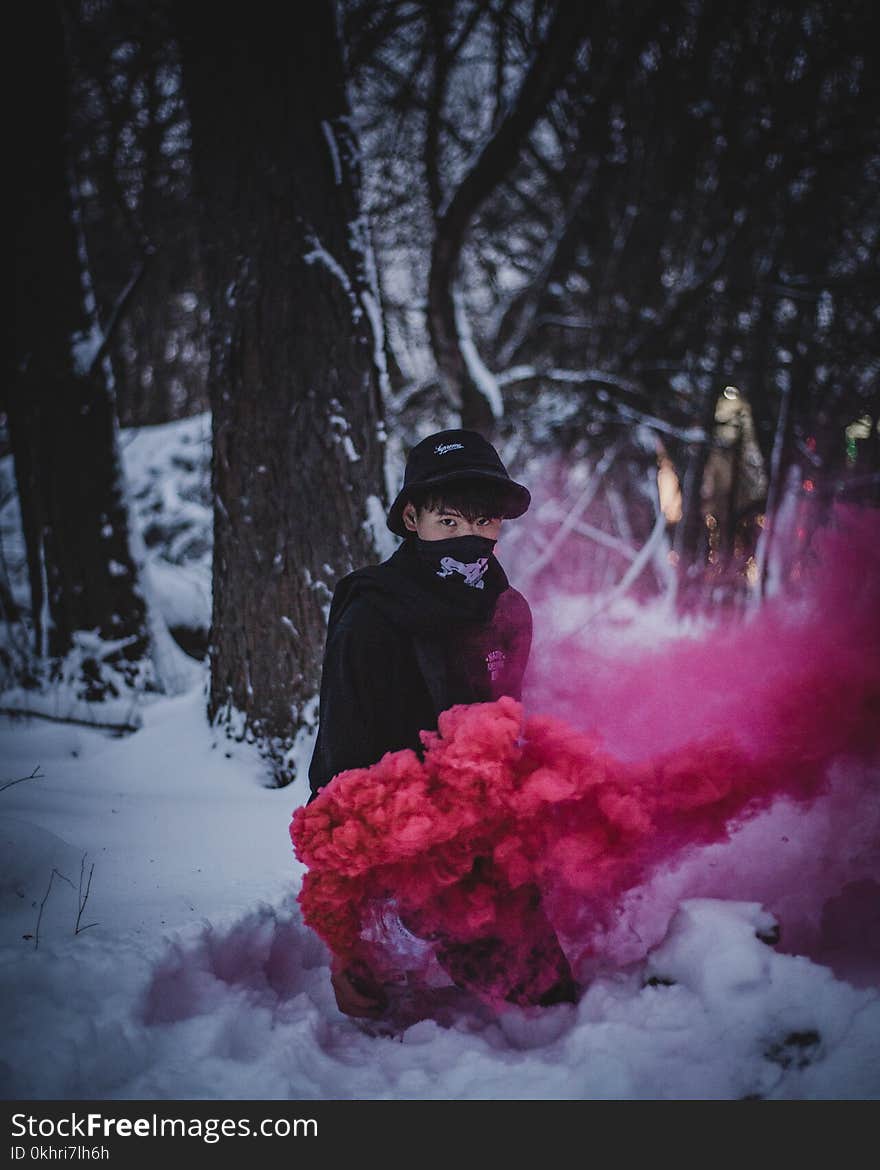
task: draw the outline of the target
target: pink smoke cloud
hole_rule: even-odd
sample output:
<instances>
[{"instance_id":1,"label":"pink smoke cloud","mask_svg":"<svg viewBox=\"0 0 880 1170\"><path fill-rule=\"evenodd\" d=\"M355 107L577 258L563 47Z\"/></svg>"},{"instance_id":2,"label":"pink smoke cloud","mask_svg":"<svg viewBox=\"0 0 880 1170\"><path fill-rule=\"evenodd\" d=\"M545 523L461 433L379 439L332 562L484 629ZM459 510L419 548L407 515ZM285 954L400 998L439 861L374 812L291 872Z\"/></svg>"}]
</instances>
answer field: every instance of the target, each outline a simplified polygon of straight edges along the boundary
<instances>
[{"instance_id":1,"label":"pink smoke cloud","mask_svg":"<svg viewBox=\"0 0 880 1170\"><path fill-rule=\"evenodd\" d=\"M438 966L497 1008L512 1002L536 1002L560 975L558 945L581 982L598 970L635 961L660 939L680 896L756 897L780 914L790 943L846 946L847 919L870 922L878 903L878 729L880 725L880 516L842 508L816 540L811 580L796 601L778 597L745 623L652 652L593 658L583 647L534 665L525 708L509 698L445 712L436 733L424 733L424 760L409 751L388 754L373 767L341 773L312 804L295 813L290 832L298 856L308 867L300 899L305 920L343 961L364 961L384 980L435 978ZM839 840L818 846L825 825Z\"/></svg>"}]
</instances>

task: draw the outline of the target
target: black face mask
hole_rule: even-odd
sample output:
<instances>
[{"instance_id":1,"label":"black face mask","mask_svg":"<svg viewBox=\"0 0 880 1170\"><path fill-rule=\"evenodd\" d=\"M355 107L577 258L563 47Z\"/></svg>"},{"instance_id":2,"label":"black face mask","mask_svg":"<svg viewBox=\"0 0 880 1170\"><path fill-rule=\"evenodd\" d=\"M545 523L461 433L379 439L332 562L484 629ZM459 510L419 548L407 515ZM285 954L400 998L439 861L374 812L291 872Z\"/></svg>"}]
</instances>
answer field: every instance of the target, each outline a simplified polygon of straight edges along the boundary
<instances>
[{"instance_id":1,"label":"black face mask","mask_svg":"<svg viewBox=\"0 0 880 1170\"><path fill-rule=\"evenodd\" d=\"M496 540L476 535L466 535L441 540L427 541L415 536L414 542L417 553L421 561L439 579L466 585L483 590L485 577Z\"/></svg>"}]
</instances>

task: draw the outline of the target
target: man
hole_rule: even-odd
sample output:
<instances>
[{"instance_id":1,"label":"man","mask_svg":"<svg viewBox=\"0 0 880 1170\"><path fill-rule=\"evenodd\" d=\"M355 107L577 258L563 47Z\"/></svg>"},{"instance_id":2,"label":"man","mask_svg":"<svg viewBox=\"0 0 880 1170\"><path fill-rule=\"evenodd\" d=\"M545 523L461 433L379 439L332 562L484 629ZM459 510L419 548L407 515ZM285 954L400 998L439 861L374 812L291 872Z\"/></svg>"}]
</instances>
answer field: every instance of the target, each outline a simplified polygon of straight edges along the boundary
<instances>
[{"instance_id":1,"label":"man","mask_svg":"<svg viewBox=\"0 0 880 1170\"><path fill-rule=\"evenodd\" d=\"M528 489L512 480L493 446L475 431L445 430L423 439L409 454L402 488L390 509L386 523L404 542L385 563L355 571L338 583L331 606L321 684L319 730L309 774L313 800L338 772L375 763L387 752L409 748L422 753L421 731L436 729L439 714L453 705L492 701L506 694L519 700L533 632L531 613L525 598L512 587L493 553L504 520L522 516L531 504ZM334 969L333 980L340 1009L350 1014L372 1016L382 1012L385 996L367 971ZM455 982L466 987L473 967L471 950L448 952L447 969ZM560 952L564 982L571 978ZM567 986L556 998L570 998Z\"/></svg>"},{"instance_id":2,"label":"man","mask_svg":"<svg viewBox=\"0 0 880 1170\"><path fill-rule=\"evenodd\" d=\"M438 714L455 704L494 700L505 693L519 699L531 640L531 615L527 602L509 583L493 552L504 519L522 515L531 503L528 489L512 481L493 447L475 431L451 430L428 436L413 449L407 462L403 487L388 513L388 527L405 541L387 562L353 572L338 584L331 607L322 676L319 731L309 775L313 796L340 771L374 763L386 752L408 747L421 752L420 731L436 728Z\"/></svg>"}]
</instances>

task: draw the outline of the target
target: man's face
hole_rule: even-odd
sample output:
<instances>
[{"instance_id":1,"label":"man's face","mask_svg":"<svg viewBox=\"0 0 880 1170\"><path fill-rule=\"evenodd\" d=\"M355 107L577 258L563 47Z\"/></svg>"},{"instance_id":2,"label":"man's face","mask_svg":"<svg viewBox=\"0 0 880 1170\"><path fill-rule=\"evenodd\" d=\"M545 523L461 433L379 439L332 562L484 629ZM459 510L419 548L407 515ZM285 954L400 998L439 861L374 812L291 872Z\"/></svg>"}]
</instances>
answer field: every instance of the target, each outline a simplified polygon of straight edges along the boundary
<instances>
[{"instance_id":1,"label":"man's face","mask_svg":"<svg viewBox=\"0 0 880 1170\"><path fill-rule=\"evenodd\" d=\"M503 520L497 517L478 517L469 521L455 509L444 505L437 510L422 509L418 511L412 503L406 503L402 516L404 524L409 531L413 532L421 539L427 541L443 540L459 536L478 535L494 540L498 540Z\"/></svg>"}]
</instances>

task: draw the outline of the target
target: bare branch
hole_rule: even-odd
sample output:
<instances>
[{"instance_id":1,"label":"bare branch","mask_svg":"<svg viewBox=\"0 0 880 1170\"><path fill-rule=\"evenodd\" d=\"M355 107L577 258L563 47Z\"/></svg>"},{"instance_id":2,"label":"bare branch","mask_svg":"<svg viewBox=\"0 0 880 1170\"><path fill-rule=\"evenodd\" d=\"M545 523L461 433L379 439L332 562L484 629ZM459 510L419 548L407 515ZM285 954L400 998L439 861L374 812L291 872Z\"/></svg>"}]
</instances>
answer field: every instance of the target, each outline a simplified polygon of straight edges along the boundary
<instances>
[{"instance_id":1,"label":"bare branch","mask_svg":"<svg viewBox=\"0 0 880 1170\"><path fill-rule=\"evenodd\" d=\"M639 385L620 375L596 369L568 370L555 368L545 369L532 365L512 366L507 370L495 375L495 380L501 387L522 381L544 379L549 381L586 387L591 385L612 387L620 394L626 394L632 399L644 401L645 395ZM612 398L606 394L603 400L621 418L627 421L645 425L664 434L668 434L686 443L701 443L709 441L705 428L698 426L679 426L650 413L640 406L622 401L618 397Z\"/></svg>"},{"instance_id":2,"label":"bare branch","mask_svg":"<svg viewBox=\"0 0 880 1170\"><path fill-rule=\"evenodd\" d=\"M146 261L142 261L117 299L112 309L107 323L102 330L102 339L94 354L89 367L88 375L95 369L106 353L121 322L124 317L124 313L142 279L146 266Z\"/></svg>"},{"instance_id":3,"label":"bare branch","mask_svg":"<svg viewBox=\"0 0 880 1170\"><path fill-rule=\"evenodd\" d=\"M517 94L499 125L483 146L464 178L436 214L435 235L431 255L428 289L428 317L432 348L447 398L462 409L462 423L467 425L492 423L487 402L472 386L456 329L454 297L455 279L465 236L478 210L516 164L524 141L572 65L572 60L586 32L589 12L579 5L560 3L555 9L544 41L534 54Z\"/></svg>"},{"instance_id":4,"label":"bare branch","mask_svg":"<svg viewBox=\"0 0 880 1170\"><path fill-rule=\"evenodd\" d=\"M34 710L27 710L11 707L0 707L0 714L16 718L36 718L55 722L111 731L121 734L132 733L140 729L137 725L126 723L114 724L75 718L76 717L59 716Z\"/></svg>"},{"instance_id":5,"label":"bare branch","mask_svg":"<svg viewBox=\"0 0 880 1170\"><path fill-rule=\"evenodd\" d=\"M408 12L404 11L407 5L396 0L386 7L384 11L372 12L372 5L366 5L359 11L343 13L346 24L343 42L347 47L349 69L353 72L367 64L376 64L377 55L391 36L398 34L405 27L422 19L417 7Z\"/></svg>"},{"instance_id":6,"label":"bare branch","mask_svg":"<svg viewBox=\"0 0 880 1170\"><path fill-rule=\"evenodd\" d=\"M4 791L6 789L27 780L45 778L43 774L40 771L40 767L38 764L30 775L6 782L0 786L0 791Z\"/></svg>"},{"instance_id":7,"label":"bare branch","mask_svg":"<svg viewBox=\"0 0 880 1170\"><path fill-rule=\"evenodd\" d=\"M34 939L34 950L38 949L39 943L39 931L44 908L49 897L55 876L65 881L73 888L73 883L64 875L59 872L57 868L53 867L50 877L46 892L41 902L36 925Z\"/></svg>"},{"instance_id":8,"label":"bare branch","mask_svg":"<svg viewBox=\"0 0 880 1170\"><path fill-rule=\"evenodd\" d=\"M89 896L93 872L94 872L94 863L91 864L90 870L86 884L85 895L83 895L83 889L84 869L87 853L84 853L81 862L78 896L79 910L77 915L74 934L76 935L98 924L99 923L90 923L84 926L79 925Z\"/></svg>"},{"instance_id":9,"label":"bare branch","mask_svg":"<svg viewBox=\"0 0 880 1170\"><path fill-rule=\"evenodd\" d=\"M559 525L539 556L530 564L526 566L521 576L525 586L532 580L543 567L551 561L566 538L580 520L594 498L619 449L619 442L608 448L591 475L574 505Z\"/></svg>"},{"instance_id":10,"label":"bare branch","mask_svg":"<svg viewBox=\"0 0 880 1170\"><path fill-rule=\"evenodd\" d=\"M584 625L588 624L610 607L619 597L623 596L657 553L665 536L667 524L663 512L658 512L652 532L618 583L589 613L584 620Z\"/></svg>"},{"instance_id":11,"label":"bare branch","mask_svg":"<svg viewBox=\"0 0 880 1170\"><path fill-rule=\"evenodd\" d=\"M440 144L439 123L444 104L452 57L446 45L449 27L450 11L445 5L436 4L429 7L429 19L430 37L433 50L433 66L430 90L427 106L427 118L424 147L424 162L426 182L431 207L436 219L443 199L440 163Z\"/></svg>"},{"instance_id":12,"label":"bare branch","mask_svg":"<svg viewBox=\"0 0 880 1170\"><path fill-rule=\"evenodd\" d=\"M589 191L592 177L591 167L583 170L566 199L563 213L554 229L550 232L532 278L512 299L500 321L495 346L501 364L509 364L521 349L534 325L541 299L564 254L571 250L577 217ZM502 340L502 334L506 329L508 336Z\"/></svg>"},{"instance_id":13,"label":"bare branch","mask_svg":"<svg viewBox=\"0 0 880 1170\"><path fill-rule=\"evenodd\" d=\"M621 539L583 520L570 524L570 530L615 552L630 562L634 561L638 555L637 551ZM546 514L549 518L563 522L566 518L565 511L556 504L546 510L542 509L542 516Z\"/></svg>"},{"instance_id":14,"label":"bare branch","mask_svg":"<svg viewBox=\"0 0 880 1170\"><path fill-rule=\"evenodd\" d=\"M453 41L449 49L450 57L455 59L471 36L479 21L483 16L485 9L484 5L479 0L474 5L460 29L458 34Z\"/></svg>"}]
</instances>

